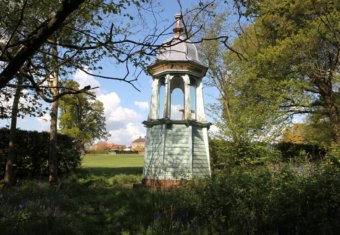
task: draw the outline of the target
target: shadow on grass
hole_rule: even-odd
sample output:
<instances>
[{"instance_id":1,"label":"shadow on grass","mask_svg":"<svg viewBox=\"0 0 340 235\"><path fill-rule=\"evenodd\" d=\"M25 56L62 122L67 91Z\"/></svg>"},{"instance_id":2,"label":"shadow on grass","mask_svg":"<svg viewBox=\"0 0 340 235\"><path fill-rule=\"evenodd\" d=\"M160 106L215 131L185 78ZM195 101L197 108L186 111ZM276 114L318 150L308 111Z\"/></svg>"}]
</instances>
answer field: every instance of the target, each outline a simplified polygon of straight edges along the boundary
<instances>
[{"instance_id":1,"label":"shadow on grass","mask_svg":"<svg viewBox=\"0 0 340 235\"><path fill-rule=\"evenodd\" d=\"M142 175L143 169L142 167L122 167L118 168L100 167L88 167L84 168L81 168L76 171L83 174L90 174L98 176L102 176L109 177L111 176L123 174L128 175Z\"/></svg>"},{"instance_id":2,"label":"shadow on grass","mask_svg":"<svg viewBox=\"0 0 340 235\"><path fill-rule=\"evenodd\" d=\"M174 201L177 197L175 194L153 192L142 187L137 190L133 190L122 186L135 175L127 175L135 172L140 173L141 169L137 167L135 168L85 168L79 169L81 175L74 175L64 181L61 187L51 190L47 183L41 183L37 181L28 181L19 187L12 188L6 191L0 193L0 234L5 235L25 235L30 234L39 235L52 234L50 235L107 234L165 234L153 229L155 223L161 223L162 228L164 220L168 224L169 219L166 213L170 209L166 204L170 201L177 205L183 201L176 203ZM110 174L109 179L104 176L95 175L94 171L98 174ZM113 174L125 173L124 175L114 176ZM179 234L178 230L168 234ZM115 177L117 177L117 182L113 182Z\"/></svg>"}]
</instances>

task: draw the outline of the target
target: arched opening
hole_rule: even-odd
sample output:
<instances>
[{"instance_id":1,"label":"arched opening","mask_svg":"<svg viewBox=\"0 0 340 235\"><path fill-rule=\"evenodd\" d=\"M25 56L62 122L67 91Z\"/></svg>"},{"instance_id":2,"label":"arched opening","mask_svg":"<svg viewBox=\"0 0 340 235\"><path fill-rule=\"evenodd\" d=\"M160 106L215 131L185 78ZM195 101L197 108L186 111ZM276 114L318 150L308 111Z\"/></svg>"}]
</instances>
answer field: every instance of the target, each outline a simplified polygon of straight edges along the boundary
<instances>
[{"instance_id":1,"label":"arched opening","mask_svg":"<svg viewBox=\"0 0 340 235\"><path fill-rule=\"evenodd\" d=\"M171 108L170 115L170 119L175 120L182 120L184 116L184 94L183 90L179 88L176 88L172 91L171 96L171 103L170 101Z\"/></svg>"}]
</instances>

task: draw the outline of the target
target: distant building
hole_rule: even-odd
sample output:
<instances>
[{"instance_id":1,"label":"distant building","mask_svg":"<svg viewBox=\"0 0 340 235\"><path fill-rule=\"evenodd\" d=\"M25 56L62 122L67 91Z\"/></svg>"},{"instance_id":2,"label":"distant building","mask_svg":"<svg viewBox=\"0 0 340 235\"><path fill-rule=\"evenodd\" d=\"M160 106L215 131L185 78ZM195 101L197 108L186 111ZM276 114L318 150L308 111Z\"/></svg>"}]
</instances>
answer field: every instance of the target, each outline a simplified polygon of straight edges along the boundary
<instances>
[{"instance_id":1,"label":"distant building","mask_svg":"<svg viewBox=\"0 0 340 235\"><path fill-rule=\"evenodd\" d=\"M109 147L110 151L122 151L127 147L124 145L119 145L113 144L109 144L110 146Z\"/></svg>"},{"instance_id":2,"label":"distant building","mask_svg":"<svg viewBox=\"0 0 340 235\"><path fill-rule=\"evenodd\" d=\"M138 139L134 140L131 144L131 150L133 151L144 152L146 139L140 136Z\"/></svg>"},{"instance_id":3,"label":"distant building","mask_svg":"<svg viewBox=\"0 0 340 235\"><path fill-rule=\"evenodd\" d=\"M103 142L100 142L96 144L91 146L90 149L90 150L95 151L107 151L111 152L122 151L127 147L124 145L120 145L107 143Z\"/></svg>"}]
</instances>

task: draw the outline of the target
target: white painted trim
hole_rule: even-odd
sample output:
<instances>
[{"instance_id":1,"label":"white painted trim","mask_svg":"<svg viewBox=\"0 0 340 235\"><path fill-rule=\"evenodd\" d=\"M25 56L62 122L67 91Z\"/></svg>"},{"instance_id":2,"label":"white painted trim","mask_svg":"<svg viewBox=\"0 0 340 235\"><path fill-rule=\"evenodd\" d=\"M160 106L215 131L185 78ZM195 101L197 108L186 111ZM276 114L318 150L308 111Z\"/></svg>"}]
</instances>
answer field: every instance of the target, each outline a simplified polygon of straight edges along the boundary
<instances>
[{"instance_id":1,"label":"white painted trim","mask_svg":"<svg viewBox=\"0 0 340 235\"><path fill-rule=\"evenodd\" d=\"M160 86L159 79L155 78L153 78L152 87L152 94L151 98L149 114L148 119L150 120L154 120L159 118L159 90Z\"/></svg>"},{"instance_id":2,"label":"white painted trim","mask_svg":"<svg viewBox=\"0 0 340 235\"><path fill-rule=\"evenodd\" d=\"M198 85L196 89L196 107L197 111L196 118L197 116L197 121L201 122L205 122L206 121L205 118L204 103L203 90L203 86L202 81L198 81Z\"/></svg>"},{"instance_id":3,"label":"white painted trim","mask_svg":"<svg viewBox=\"0 0 340 235\"><path fill-rule=\"evenodd\" d=\"M185 107L184 114L184 118L185 120L189 120L191 119L191 115L190 98L190 78L188 74L186 74L182 76L184 84L184 109Z\"/></svg>"},{"instance_id":4,"label":"white painted trim","mask_svg":"<svg viewBox=\"0 0 340 235\"><path fill-rule=\"evenodd\" d=\"M165 77L165 89L164 106L164 113L163 117L166 118L170 118L171 116L171 92L170 94L171 88L171 79L174 77L168 74Z\"/></svg>"},{"instance_id":5,"label":"white painted trim","mask_svg":"<svg viewBox=\"0 0 340 235\"><path fill-rule=\"evenodd\" d=\"M203 137L205 148L207 159L208 164L209 168L209 174L211 177L211 172L210 157L209 148L208 131L206 127L205 126L202 130L203 134Z\"/></svg>"},{"instance_id":6,"label":"white painted trim","mask_svg":"<svg viewBox=\"0 0 340 235\"><path fill-rule=\"evenodd\" d=\"M189 138L188 143L189 141L189 156L190 172L190 178L194 177L193 176L193 127L191 124L188 129Z\"/></svg>"}]
</instances>

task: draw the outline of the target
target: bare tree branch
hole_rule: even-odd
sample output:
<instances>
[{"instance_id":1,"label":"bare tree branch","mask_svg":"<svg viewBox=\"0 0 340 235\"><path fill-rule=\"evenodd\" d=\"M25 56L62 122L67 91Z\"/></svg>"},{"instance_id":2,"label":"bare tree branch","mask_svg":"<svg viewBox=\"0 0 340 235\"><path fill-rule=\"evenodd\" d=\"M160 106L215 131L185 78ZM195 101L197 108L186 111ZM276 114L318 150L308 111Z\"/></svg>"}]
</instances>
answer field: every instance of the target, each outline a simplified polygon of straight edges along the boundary
<instances>
[{"instance_id":1,"label":"bare tree branch","mask_svg":"<svg viewBox=\"0 0 340 235\"><path fill-rule=\"evenodd\" d=\"M35 30L28 36L30 39L13 57L13 58L7 65L0 75L0 89L5 87L8 82L13 79L13 78L20 68L40 47L62 24L69 15L79 7L85 0L63 0L60 8L57 12L44 22Z\"/></svg>"}]
</instances>

